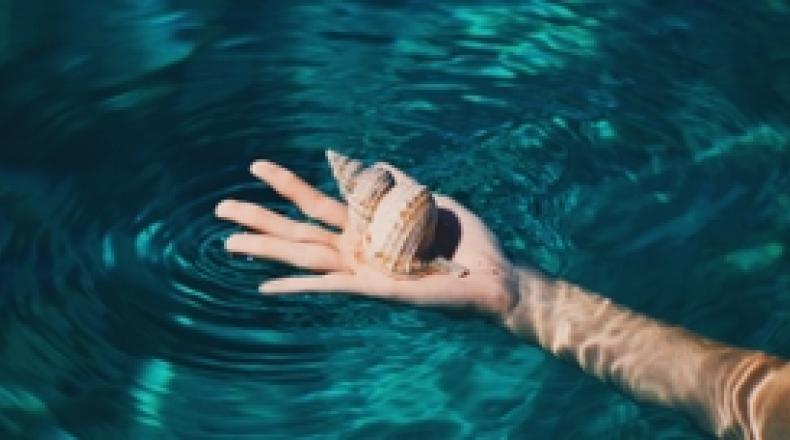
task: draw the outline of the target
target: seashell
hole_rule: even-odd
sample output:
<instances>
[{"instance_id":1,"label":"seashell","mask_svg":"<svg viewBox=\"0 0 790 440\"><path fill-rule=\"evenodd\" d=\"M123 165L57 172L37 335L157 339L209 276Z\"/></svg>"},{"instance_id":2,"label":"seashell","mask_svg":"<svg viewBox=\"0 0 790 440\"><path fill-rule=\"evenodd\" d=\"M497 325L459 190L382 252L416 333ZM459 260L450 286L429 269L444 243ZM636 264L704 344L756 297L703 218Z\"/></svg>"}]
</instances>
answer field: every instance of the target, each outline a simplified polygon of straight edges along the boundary
<instances>
[{"instance_id":1,"label":"seashell","mask_svg":"<svg viewBox=\"0 0 790 440\"><path fill-rule=\"evenodd\" d=\"M365 231L372 218L381 198L395 185L395 181L390 172L379 166L375 166L363 169L361 161L353 160L328 150L327 157L334 176L340 186L342 194L348 205L348 213L349 225L361 233Z\"/></svg>"},{"instance_id":2,"label":"seashell","mask_svg":"<svg viewBox=\"0 0 790 440\"><path fill-rule=\"evenodd\" d=\"M361 237L361 255L367 263L383 272L395 277L421 275L432 272L466 274L467 268L440 258L426 261L434 240L437 223L438 211L433 195L426 187L408 178L396 182L394 177L386 168L379 164L366 168L358 161L328 150L327 157L334 176L339 185L341 194L348 203L349 226L357 230Z\"/></svg>"},{"instance_id":3,"label":"seashell","mask_svg":"<svg viewBox=\"0 0 790 440\"><path fill-rule=\"evenodd\" d=\"M345 200L353 189L355 182L355 176L362 170L363 166L362 162L339 154L331 150L327 150L326 154L331 170L336 181L338 182L340 191Z\"/></svg>"}]
</instances>

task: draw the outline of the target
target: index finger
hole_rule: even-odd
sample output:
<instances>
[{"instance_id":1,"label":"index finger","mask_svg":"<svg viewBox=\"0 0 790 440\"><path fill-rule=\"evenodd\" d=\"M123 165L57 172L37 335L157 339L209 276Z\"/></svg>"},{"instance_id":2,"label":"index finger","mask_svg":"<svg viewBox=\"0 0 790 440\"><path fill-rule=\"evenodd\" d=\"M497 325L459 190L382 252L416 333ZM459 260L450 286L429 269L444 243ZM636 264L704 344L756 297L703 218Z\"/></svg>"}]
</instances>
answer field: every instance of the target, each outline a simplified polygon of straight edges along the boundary
<instances>
[{"instance_id":1,"label":"index finger","mask_svg":"<svg viewBox=\"0 0 790 440\"><path fill-rule=\"evenodd\" d=\"M255 162L250 166L251 173L268 184L276 192L296 205L305 215L341 229L345 226L347 218L347 211L344 204L322 193L289 170L270 161L260 160Z\"/></svg>"}]
</instances>

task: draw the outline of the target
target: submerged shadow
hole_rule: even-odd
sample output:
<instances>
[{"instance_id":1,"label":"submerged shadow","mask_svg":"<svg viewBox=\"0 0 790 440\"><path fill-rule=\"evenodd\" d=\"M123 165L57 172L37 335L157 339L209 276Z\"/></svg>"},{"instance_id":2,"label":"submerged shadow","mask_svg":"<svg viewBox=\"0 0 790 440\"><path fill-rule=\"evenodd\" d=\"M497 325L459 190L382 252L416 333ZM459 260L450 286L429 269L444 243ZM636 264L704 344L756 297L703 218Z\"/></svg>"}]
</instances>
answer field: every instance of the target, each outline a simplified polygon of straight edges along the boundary
<instances>
[{"instance_id":1,"label":"submerged shadow","mask_svg":"<svg viewBox=\"0 0 790 440\"><path fill-rule=\"evenodd\" d=\"M452 211L442 208L438 208L436 235L433 248L430 251L432 257L442 257L449 260L453 258L457 250L461 235L462 230L460 222L456 215Z\"/></svg>"}]
</instances>

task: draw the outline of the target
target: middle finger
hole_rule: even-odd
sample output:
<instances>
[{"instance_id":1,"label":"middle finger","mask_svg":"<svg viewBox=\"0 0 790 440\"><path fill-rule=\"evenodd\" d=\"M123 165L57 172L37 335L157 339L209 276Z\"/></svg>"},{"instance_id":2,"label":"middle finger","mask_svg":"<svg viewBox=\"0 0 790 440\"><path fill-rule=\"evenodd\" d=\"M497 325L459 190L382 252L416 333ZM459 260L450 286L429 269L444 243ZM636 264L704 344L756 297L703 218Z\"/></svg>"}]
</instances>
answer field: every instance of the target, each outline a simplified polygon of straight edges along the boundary
<instances>
[{"instance_id":1,"label":"middle finger","mask_svg":"<svg viewBox=\"0 0 790 440\"><path fill-rule=\"evenodd\" d=\"M235 222L256 231L270 234L288 240L300 242L309 242L335 246L337 235L319 226L308 223L295 221L254 203L227 199L217 205L215 210L217 217Z\"/></svg>"}]
</instances>

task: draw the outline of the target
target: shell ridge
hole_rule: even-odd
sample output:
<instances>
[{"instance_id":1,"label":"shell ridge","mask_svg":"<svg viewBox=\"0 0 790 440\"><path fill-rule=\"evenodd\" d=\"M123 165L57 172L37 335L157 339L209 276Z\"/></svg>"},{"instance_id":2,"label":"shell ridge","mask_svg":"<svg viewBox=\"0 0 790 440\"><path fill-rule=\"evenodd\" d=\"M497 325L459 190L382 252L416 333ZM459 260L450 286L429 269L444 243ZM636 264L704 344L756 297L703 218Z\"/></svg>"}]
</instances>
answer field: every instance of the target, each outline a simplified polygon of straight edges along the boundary
<instances>
[{"instance_id":1,"label":"shell ridge","mask_svg":"<svg viewBox=\"0 0 790 440\"><path fill-rule=\"evenodd\" d=\"M379 270L395 276L423 275L435 268L448 274L453 263L442 265L437 258L427 262L435 236L438 219L438 208L432 194L427 188L406 175L386 164L380 162L364 169L362 162L327 149L327 157L332 173L347 204L349 228L355 228L360 234L359 250L361 258Z\"/></svg>"},{"instance_id":2,"label":"shell ridge","mask_svg":"<svg viewBox=\"0 0 790 440\"><path fill-rule=\"evenodd\" d=\"M385 235L381 236L381 241L371 242L372 255L376 258L391 271L398 273L407 273L411 271L425 235L425 228L430 224L426 221L432 210L430 193L421 184L399 186L382 202L387 210L381 211L374 221L375 225L387 231Z\"/></svg>"},{"instance_id":3,"label":"shell ridge","mask_svg":"<svg viewBox=\"0 0 790 440\"><path fill-rule=\"evenodd\" d=\"M383 268L388 271L392 271L397 256L396 243L399 235L402 235L400 225L397 224L397 217L398 213L395 208L403 204L403 200L404 192L402 187L396 187L389 191L380 201L380 205L388 209L379 209L370 224L372 241L368 244L369 248L367 253L370 259Z\"/></svg>"}]
</instances>

